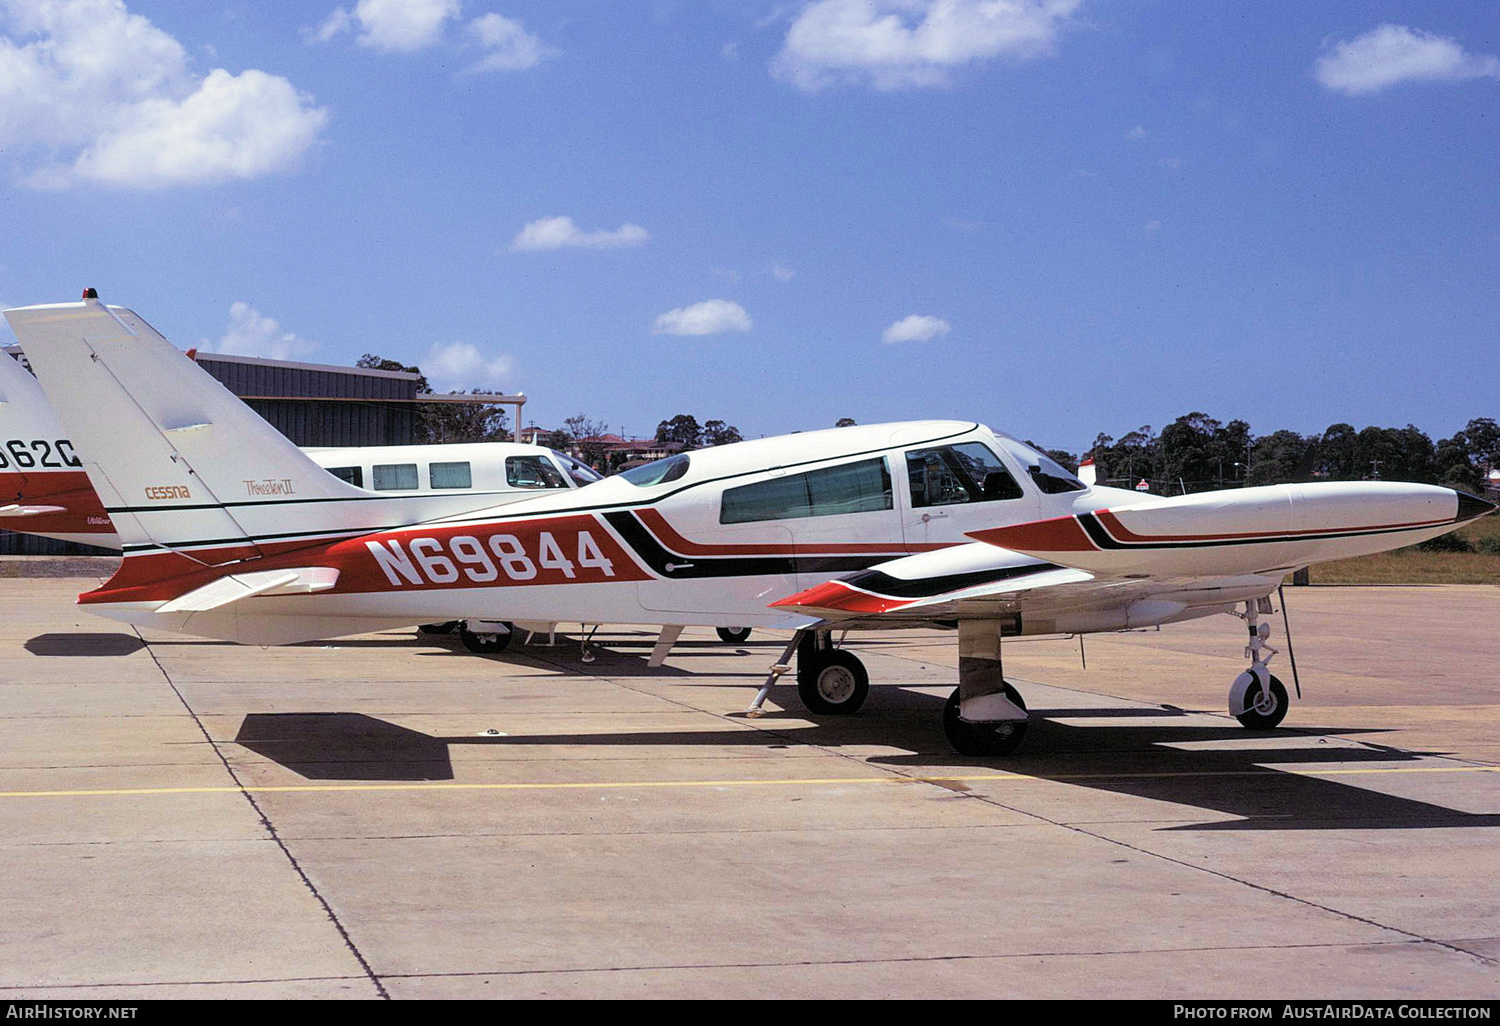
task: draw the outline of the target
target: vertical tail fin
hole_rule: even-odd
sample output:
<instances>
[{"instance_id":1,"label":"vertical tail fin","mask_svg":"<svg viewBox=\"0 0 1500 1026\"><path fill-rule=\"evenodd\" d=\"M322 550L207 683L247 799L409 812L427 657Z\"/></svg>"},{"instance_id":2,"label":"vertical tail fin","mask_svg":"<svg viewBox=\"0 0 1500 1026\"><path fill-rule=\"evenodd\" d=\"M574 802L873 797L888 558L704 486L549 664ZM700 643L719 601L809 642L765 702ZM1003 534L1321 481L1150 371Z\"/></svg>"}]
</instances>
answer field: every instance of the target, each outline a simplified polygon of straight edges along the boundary
<instances>
[{"instance_id":1,"label":"vertical tail fin","mask_svg":"<svg viewBox=\"0 0 1500 1026\"><path fill-rule=\"evenodd\" d=\"M364 518L344 508L360 506L370 495L331 476L131 311L86 297L82 302L7 310L4 314L25 351L56 416L77 446L90 481L113 519L126 553L148 549L200 549L208 562L232 561L261 555L260 541L315 522L323 528L357 527Z\"/></svg>"}]
</instances>

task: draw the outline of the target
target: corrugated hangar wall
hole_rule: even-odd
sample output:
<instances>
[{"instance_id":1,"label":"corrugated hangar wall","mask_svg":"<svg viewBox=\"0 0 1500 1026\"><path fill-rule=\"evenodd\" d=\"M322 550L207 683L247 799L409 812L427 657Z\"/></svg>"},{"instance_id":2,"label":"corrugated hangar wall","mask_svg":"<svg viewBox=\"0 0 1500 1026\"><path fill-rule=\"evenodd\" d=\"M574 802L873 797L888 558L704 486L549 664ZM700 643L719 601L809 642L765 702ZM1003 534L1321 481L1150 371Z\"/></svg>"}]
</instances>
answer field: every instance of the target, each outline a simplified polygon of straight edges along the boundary
<instances>
[{"instance_id":1,"label":"corrugated hangar wall","mask_svg":"<svg viewBox=\"0 0 1500 1026\"><path fill-rule=\"evenodd\" d=\"M297 445L307 447L411 444L415 441L416 407L405 401L415 398L418 375L401 372L307 364L219 354L197 353L197 363ZM93 547L0 531L0 554L49 555L102 553Z\"/></svg>"},{"instance_id":2,"label":"corrugated hangar wall","mask_svg":"<svg viewBox=\"0 0 1500 1026\"><path fill-rule=\"evenodd\" d=\"M404 401L415 398L418 376L401 372L334 367L201 353L197 357L200 365L299 446L346 446L411 444L415 439L415 407Z\"/></svg>"}]
</instances>

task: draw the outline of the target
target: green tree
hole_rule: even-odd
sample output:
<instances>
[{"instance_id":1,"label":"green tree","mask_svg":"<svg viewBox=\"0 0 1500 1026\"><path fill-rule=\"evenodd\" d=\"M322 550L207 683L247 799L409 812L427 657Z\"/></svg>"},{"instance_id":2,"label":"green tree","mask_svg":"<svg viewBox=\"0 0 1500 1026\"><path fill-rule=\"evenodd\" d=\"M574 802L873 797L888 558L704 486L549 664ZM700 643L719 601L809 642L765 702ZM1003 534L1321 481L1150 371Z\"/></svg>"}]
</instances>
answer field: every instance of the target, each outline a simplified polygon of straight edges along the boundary
<instances>
[{"instance_id":1,"label":"green tree","mask_svg":"<svg viewBox=\"0 0 1500 1026\"><path fill-rule=\"evenodd\" d=\"M702 447L710 447L735 443L743 440L741 435L737 428L720 420L709 420L704 423L700 439Z\"/></svg>"},{"instance_id":2,"label":"green tree","mask_svg":"<svg viewBox=\"0 0 1500 1026\"><path fill-rule=\"evenodd\" d=\"M1256 439L1253 444L1248 479L1249 485L1266 485L1310 480L1312 476L1320 439L1318 435L1305 437L1294 431L1284 429Z\"/></svg>"},{"instance_id":3,"label":"green tree","mask_svg":"<svg viewBox=\"0 0 1500 1026\"><path fill-rule=\"evenodd\" d=\"M693 415L679 414L668 420L661 421L658 426L655 439L658 444L677 443L685 449L695 449L701 446L702 429Z\"/></svg>"}]
</instances>

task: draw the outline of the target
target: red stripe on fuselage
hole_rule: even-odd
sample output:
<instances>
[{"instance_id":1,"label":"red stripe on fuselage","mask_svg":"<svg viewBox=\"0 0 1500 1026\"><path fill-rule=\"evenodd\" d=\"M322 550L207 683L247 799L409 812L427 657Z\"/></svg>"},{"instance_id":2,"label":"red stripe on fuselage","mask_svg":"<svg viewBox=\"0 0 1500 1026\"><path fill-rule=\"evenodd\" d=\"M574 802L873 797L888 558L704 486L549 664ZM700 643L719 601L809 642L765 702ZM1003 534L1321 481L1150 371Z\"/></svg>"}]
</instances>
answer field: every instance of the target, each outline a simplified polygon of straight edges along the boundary
<instances>
[{"instance_id":1,"label":"red stripe on fuselage","mask_svg":"<svg viewBox=\"0 0 1500 1026\"><path fill-rule=\"evenodd\" d=\"M573 515L533 520L517 520L486 524L418 525L310 544L304 541L260 544L261 556L248 544L192 551L192 558L176 552L150 552L127 556L117 574L101 588L78 597L81 604L170 600L230 574L309 566L332 567L340 571L336 587L320 594L388 593L459 588L491 588L640 581L652 577L593 515Z\"/></svg>"},{"instance_id":2,"label":"red stripe on fuselage","mask_svg":"<svg viewBox=\"0 0 1500 1026\"><path fill-rule=\"evenodd\" d=\"M1055 552L1078 551L1095 551L1097 548L1074 516L1066 516L1034 522L970 532L969 537L1000 547L1023 552L1038 551Z\"/></svg>"}]
</instances>

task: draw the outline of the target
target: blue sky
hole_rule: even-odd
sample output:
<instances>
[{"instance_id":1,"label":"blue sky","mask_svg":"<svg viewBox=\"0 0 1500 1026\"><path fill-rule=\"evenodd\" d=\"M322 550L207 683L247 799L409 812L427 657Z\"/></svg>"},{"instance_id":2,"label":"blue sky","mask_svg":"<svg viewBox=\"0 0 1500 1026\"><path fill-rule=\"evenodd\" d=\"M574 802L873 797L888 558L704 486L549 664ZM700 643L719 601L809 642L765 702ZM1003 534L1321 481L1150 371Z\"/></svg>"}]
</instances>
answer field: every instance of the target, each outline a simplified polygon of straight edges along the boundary
<instances>
[{"instance_id":1,"label":"blue sky","mask_svg":"<svg viewBox=\"0 0 1500 1026\"><path fill-rule=\"evenodd\" d=\"M578 411L635 435L680 412L733 422L748 436L860 422L958 416L1070 450L1194 410L1248 420L1255 431L1414 423L1438 438L1495 409L1500 353L1500 22L1492 3L1155 3L1138 0L820 0L816 3L385 0L299 3L0 0L0 303L17 305L74 299L85 284L136 310L180 345L339 364L368 351L421 364L438 385L526 391L526 419L551 427Z\"/></svg>"}]
</instances>

